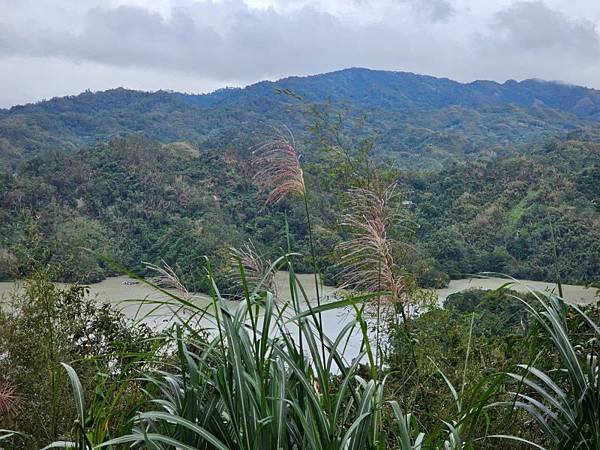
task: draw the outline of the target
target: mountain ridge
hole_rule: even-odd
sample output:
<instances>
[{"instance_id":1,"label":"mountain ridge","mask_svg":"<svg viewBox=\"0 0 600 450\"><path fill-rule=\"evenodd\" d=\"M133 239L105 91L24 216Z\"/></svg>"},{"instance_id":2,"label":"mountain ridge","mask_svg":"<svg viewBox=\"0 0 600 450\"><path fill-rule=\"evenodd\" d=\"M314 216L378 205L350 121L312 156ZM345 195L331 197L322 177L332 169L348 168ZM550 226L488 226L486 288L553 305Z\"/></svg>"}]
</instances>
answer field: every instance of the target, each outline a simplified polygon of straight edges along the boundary
<instances>
[{"instance_id":1,"label":"mountain ridge","mask_svg":"<svg viewBox=\"0 0 600 450\"><path fill-rule=\"evenodd\" d=\"M219 96L224 93L236 93L264 85L274 85L294 80L307 80L322 77L354 72L355 73L365 72L404 76L414 76L439 81L449 82L464 86L482 86L502 88L507 86L539 83L553 85L560 87L581 89L594 92L600 95L600 90L594 88L556 80L548 80L536 77L520 80L508 79L503 82L486 79L478 79L467 82L462 82L446 77L440 77L408 71L400 71L376 69L372 69L365 67L349 67L333 71L307 75L292 75L273 80L261 80L241 87L229 86L222 87L206 93L189 93L168 89L148 90L129 88L121 86L96 91L86 90L77 94L58 96L27 103L18 104L8 107L0 108L0 113L4 113L57 100L74 99L83 95L94 94L104 94L114 92L128 92L151 95L156 94L171 94L201 98Z\"/></svg>"},{"instance_id":2,"label":"mountain ridge","mask_svg":"<svg viewBox=\"0 0 600 450\"><path fill-rule=\"evenodd\" d=\"M435 167L473 155L493 157L551 140L575 137L596 142L600 140L600 90L532 79L518 82L509 79L504 84L482 80L466 83L407 72L382 71L360 68L352 68L323 74L259 82L244 88L224 88L208 94L188 94L166 91L147 92L118 88L94 93L87 91L76 96L60 97L34 104L20 105L0 111L0 165L13 169L24 159L52 150L70 150L94 146L120 136L139 132L164 143L184 140L203 147L219 149L232 146L240 148L251 145L251 137L273 125L289 125L295 133L303 134L314 119L307 111L310 104L334 115L341 111L348 124L346 132L352 132L352 122L363 121L363 133L376 137L375 148L380 155L394 159L407 167Z\"/></svg>"},{"instance_id":3,"label":"mountain ridge","mask_svg":"<svg viewBox=\"0 0 600 450\"><path fill-rule=\"evenodd\" d=\"M377 76L394 77L439 83L465 88L473 87L486 89L495 91L513 87L524 88L530 88L541 85L554 87L563 90L572 90L589 93L598 98L598 104L600 110L600 90L588 87L555 80L547 80L539 78L529 78L518 81L513 79L508 79L503 82L485 79L479 79L468 82L460 82L447 77L439 77L407 71L399 71L372 69L363 67L351 67L333 71L303 76L289 76L274 80L263 80L241 87L223 87L207 93L186 93L175 90L160 89L155 91L150 91L128 88L122 86L103 90L93 91L87 90L78 94L53 97L49 99L44 99L34 102L14 105L8 108L0 108L0 113L9 113L50 103L74 100L89 95L110 95L114 93L125 93L129 95L134 94L142 96L152 96L173 95L177 97L187 97L200 100L200 105L204 99L211 99L206 103L213 104L217 103L212 98L223 99L232 95L261 89L265 87L294 84L298 82L303 82L320 79L336 82L338 77L350 74L355 76L367 74Z\"/></svg>"}]
</instances>

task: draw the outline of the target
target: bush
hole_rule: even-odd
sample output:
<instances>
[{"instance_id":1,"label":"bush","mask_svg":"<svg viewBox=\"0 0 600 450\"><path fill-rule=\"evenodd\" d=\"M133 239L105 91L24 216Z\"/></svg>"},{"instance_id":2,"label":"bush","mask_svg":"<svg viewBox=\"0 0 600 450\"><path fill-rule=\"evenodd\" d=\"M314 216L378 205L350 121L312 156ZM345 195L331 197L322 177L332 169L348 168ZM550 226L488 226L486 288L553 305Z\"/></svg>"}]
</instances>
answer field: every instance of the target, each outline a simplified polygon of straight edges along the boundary
<instances>
[{"instance_id":1,"label":"bush","mask_svg":"<svg viewBox=\"0 0 600 450\"><path fill-rule=\"evenodd\" d=\"M9 305L0 311L0 372L4 381L14 387L18 398L17 403L10 413L0 416L0 428L14 429L22 432L25 437L13 437L14 448L3 442L5 448L23 449L28 448L37 449L70 433L75 417L68 382L59 362L73 362L86 381L89 388L89 395L100 393L99 379L121 377L136 355L147 353L151 346L148 338L152 335L146 326L134 326L107 304L98 304L87 295L87 288L77 285L61 288L50 282L46 273L37 273L24 284L22 291L15 295Z\"/></svg>"}]
</instances>

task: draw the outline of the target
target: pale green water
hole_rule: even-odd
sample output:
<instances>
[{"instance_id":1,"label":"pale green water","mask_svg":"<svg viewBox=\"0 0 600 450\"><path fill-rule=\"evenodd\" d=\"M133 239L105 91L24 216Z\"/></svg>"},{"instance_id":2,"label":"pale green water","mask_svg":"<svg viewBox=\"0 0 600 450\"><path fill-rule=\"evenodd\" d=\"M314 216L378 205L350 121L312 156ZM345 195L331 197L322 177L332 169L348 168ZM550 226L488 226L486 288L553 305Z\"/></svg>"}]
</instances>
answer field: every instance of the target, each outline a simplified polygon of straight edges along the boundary
<instances>
[{"instance_id":1,"label":"pale green water","mask_svg":"<svg viewBox=\"0 0 600 450\"><path fill-rule=\"evenodd\" d=\"M125 276L109 278L99 283L90 284L90 295L103 300L107 300L130 313L134 313L138 306L122 302L133 299L164 300L166 296L142 283L131 285L124 284L129 278ZM497 278L472 278L466 279L452 280L447 288L435 290L441 304L450 294L473 288L488 289L496 289L506 283L507 279ZM564 299L569 303L587 304L595 302L596 290L576 285L563 285ZM522 292L527 292L527 289L557 291L556 285L552 283L526 280L522 280L510 288ZM288 281L286 272L279 272L276 276L276 282L278 297L285 301L291 299ZM0 282L0 302L7 299L14 292L20 290L20 281ZM314 296L314 276L309 274L299 274L297 277L309 296ZM193 298L195 303L201 306L210 304L210 298L201 294L195 294ZM323 286L323 293L325 297L331 298L336 288L328 286Z\"/></svg>"},{"instance_id":2,"label":"pale green water","mask_svg":"<svg viewBox=\"0 0 600 450\"><path fill-rule=\"evenodd\" d=\"M473 278L467 279L452 280L447 288L436 290L440 304L450 295L454 293L469 289L480 289L493 290L498 288L510 280L502 278ZM595 302L596 289L583 286L563 284L563 295L566 302L573 304L589 304ZM519 292L527 292L530 290L558 292L557 285L553 283L525 280L521 280L510 288Z\"/></svg>"},{"instance_id":3,"label":"pale green water","mask_svg":"<svg viewBox=\"0 0 600 450\"><path fill-rule=\"evenodd\" d=\"M99 301L108 301L118 309L124 312L127 317L134 319L138 319L151 323L160 328L162 323L171 323L176 306L162 305L158 304L170 299L166 294L162 293L143 283L129 284L132 280L126 276L108 278L98 283L89 284L90 291L89 295ZM280 272L276 274L275 281L277 296L282 302L291 301L290 289L287 272ZM11 295L22 290L22 281L14 282L0 282L0 304L7 301ZM314 278L313 274L297 274L296 276L309 297L315 297ZM210 312L212 309L212 300L205 294L193 294L191 301L200 308L207 308ZM335 287L323 286L321 293L322 301L332 301ZM235 309L237 302L231 301L225 301L229 308ZM207 326L211 323L208 315L203 321ZM328 316L336 312L327 312Z\"/></svg>"},{"instance_id":4,"label":"pale green water","mask_svg":"<svg viewBox=\"0 0 600 450\"><path fill-rule=\"evenodd\" d=\"M159 330L174 321L174 308L163 305L157 308L156 301L164 301L169 297L142 283L130 285L123 282L131 281L127 276L109 278L101 282L90 285L90 295L101 301L108 301L124 312L127 317L141 320ZM448 295L472 288L495 289L505 284L507 280L499 278L469 279L453 280L447 288L436 290L441 305ZM352 316L348 310L331 310L323 313L323 326L325 334L333 340ZM588 289L583 286L563 285L565 299L570 303L582 304L596 302L595 289ZM275 281L278 298L283 302L291 300L286 272L278 272ZM551 283L523 281L515 285L511 288L525 293L529 289L542 290L556 290L556 286ZM355 329L348 343L348 348L344 353L348 358L358 354L361 342L359 330ZM0 282L0 304L21 287L19 282ZM310 298L315 296L314 277L309 274L296 275ZM206 307L211 312L211 300L207 295L195 294L191 300L200 307ZM335 287L323 286L322 297L324 302L334 300ZM212 328L214 324L207 314L201 321L203 327ZM228 307L235 309L237 302L227 302Z\"/></svg>"}]
</instances>

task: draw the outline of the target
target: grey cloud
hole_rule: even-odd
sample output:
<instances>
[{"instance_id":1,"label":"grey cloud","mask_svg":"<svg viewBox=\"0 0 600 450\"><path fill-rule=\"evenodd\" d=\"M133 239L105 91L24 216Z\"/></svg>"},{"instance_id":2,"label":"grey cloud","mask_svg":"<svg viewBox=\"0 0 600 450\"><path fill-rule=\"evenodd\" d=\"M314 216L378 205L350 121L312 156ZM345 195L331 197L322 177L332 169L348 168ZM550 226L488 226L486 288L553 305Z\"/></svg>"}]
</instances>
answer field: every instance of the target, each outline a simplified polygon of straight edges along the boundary
<instances>
[{"instance_id":1,"label":"grey cloud","mask_svg":"<svg viewBox=\"0 0 600 450\"><path fill-rule=\"evenodd\" d=\"M565 15L551 9L541 1L530 1L526 2L520 2L496 14L492 29L499 36L498 43L510 48L517 48L527 52L534 52L550 50L568 52L586 58L596 58L600 49L600 40L593 23L586 20L573 20Z\"/></svg>"},{"instance_id":2,"label":"grey cloud","mask_svg":"<svg viewBox=\"0 0 600 450\"><path fill-rule=\"evenodd\" d=\"M447 0L353 0L352 17L334 13L335 6L347 4L339 0L329 4L329 13L314 0L303 0L304 7L265 9L250 8L241 0L219 2L184 0L171 2L168 16L139 6L79 8L72 16L44 22L44 12L35 13L35 4L53 5L50 0L27 0L29 7L7 19L0 1L0 80L4 86L11 85L2 79L2 64L12 64L22 58L24 66L19 70L43 73L43 67L52 64L55 79L41 80L54 88L59 85L81 85L71 81L84 74L89 80L89 87L95 89L97 84L90 66L112 69L125 77L120 85L172 88L183 86L195 89L197 79L212 87L218 81L239 84L289 75L303 75L353 66L365 66L377 69L408 70L467 81L479 78L497 79L539 77L600 86L600 39L593 24L587 20L574 20L539 1L514 3L502 10L485 10L478 16L471 16L463 0L460 8ZM371 13L367 20L356 19L361 10ZM118 77L106 74L104 86ZM60 74L58 61L64 61L64 74ZM170 76L174 81L170 84L161 85ZM16 73L16 67L7 73Z\"/></svg>"},{"instance_id":3,"label":"grey cloud","mask_svg":"<svg viewBox=\"0 0 600 450\"><path fill-rule=\"evenodd\" d=\"M592 22L585 20L574 20L550 8L540 0L517 3L495 14L488 33L479 35L472 44L470 59L477 61L479 72L489 77L493 74L500 78L531 78L535 77L566 81L575 83L600 86L600 38Z\"/></svg>"},{"instance_id":4,"label":"grey cloud","mask_svg":"<svg viewBox=\"0 0 600 450\"><path fill-rule=\"evenodd\" d=\"M22 54L41 57L60 57L76 61L90 61L120 66L159 67L166 70L189 72L229 79L245 79L289 73L304 73L335 68L351 64L376 65L382 61L410 56L410 46L398 46L398 42L407 41L403 33L382 23L358 28L346 25L334 16L308 7L291 14L280 14L271 9L261 11L248 8L239 1L216 4L208 4L205 11L196 11L195 16L175 9L170 18L136 7L124 6L114 9L96 8L88 12L81 33L50 32L46 30L29 30L22 32L5 26L0 29L0 51L9 54ZM210 22L215 15L226 19L216 24Z\"/></svg>"},{"instance_id":5,"label":"grey cloud","mask_svg":"<svg viewBox=\"0 0 600 450\"><path fill-rule=\"evenodd\" d=\"M411 6L415 13L432 22L440 22L448 20L455 12L455 9L449 0L406 0Z\"/></svg>"}]
</instances>

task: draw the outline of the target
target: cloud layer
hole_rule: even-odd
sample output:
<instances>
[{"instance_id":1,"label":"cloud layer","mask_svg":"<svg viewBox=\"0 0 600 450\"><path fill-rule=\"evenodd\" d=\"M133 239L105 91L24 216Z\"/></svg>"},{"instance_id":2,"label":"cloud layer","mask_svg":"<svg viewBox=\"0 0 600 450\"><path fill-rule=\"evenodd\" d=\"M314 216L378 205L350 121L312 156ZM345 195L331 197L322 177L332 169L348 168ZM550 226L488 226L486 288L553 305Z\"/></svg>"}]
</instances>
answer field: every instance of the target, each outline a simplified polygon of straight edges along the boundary
<instances>
[{"instance_id":1,"label":"cloud layer","mask_svg":"<svg viewBox=\"0 0 600 450\"><path fill-rule=\"evenodd\" d=\"M280 0L227 0L218 2L190 0L92 0L86 1L62 0L60 9L51 0L0 0L0 106L79 91L86 88L103 89L120 85L144 89L175 89L198 92L210 90L222 85L240 85L267 78L316 73L352 66L421 72L466 81L480 78L495 79L538 77L600 87L600 37L596 25L600 15L600 7L595 0L572 0L567 7L563 2L521 1L505 2L500 8L475 0L298 0L293 2Z\"/></svg>"}]
</instances>

